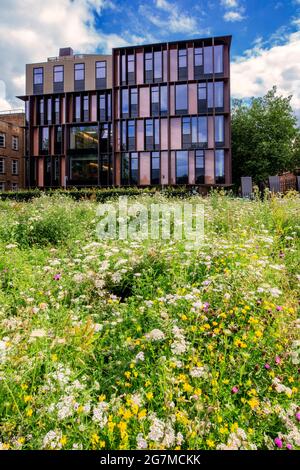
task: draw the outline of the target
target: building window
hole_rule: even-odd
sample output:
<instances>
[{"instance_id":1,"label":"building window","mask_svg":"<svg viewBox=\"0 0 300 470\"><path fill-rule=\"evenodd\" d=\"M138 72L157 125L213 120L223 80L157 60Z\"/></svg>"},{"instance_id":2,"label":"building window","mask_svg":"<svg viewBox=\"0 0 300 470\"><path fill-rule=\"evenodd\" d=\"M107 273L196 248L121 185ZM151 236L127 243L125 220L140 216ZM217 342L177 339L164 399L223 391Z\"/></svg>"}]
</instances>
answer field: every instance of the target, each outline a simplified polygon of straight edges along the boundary
<instances>
[{"instance_id":1,"label":"building window","mask_svg":"<svg viewBox=\"0 0 300 470\"><path fill-rule=\"evenodd\" d=\"M155 51L154 54L154 81L157 82L162 80L162 52L160 51Z\"/></svg>"},{"instance_id":2,"label":"building window","mask_svg":"<svg viewBox=\"0 0 300 470\"><path fill-rule=\"evenodd\" d=\"M191 118L187 117L182 119L182 145L184 149L203 147L207 146L207 116L203 117L193 117Z\"/></svg>"},{"instance_id":3,"label":"building window","mask_svg":"<svg viewBox=\"0 0 300 470\"><path fill-rule=\"evenodd\" d=\"M124 185L128 185L130 181L129 176L129 153L122 153L121 158L121 184Z\"/></svg>"},{"instance_id":4,"label":"building window","mask_svg":"<svg viewBox=\"0 0 300 470\"><path fill-rule=\"evenodd\" d=\"M206 113L207 111L207 87L206 83L201 83L199 84L198 85L198 113Z\"/></svg>"},{"instance_id":5,"label":"building window","mask_svg":"<svg viewBox=\"0 0 300 470\"><path fill-rule=\"evenodd\" d=\"M224 110L224 82L220 81L221 82L215 82L214 85L214 98L215 102L214 104L216 109Z\"/></svg>"},{"instance_id":6,"label":"building window","mask_svg":"<svg viewBox=\"0 0 300 470\"><path fill-rule=\"evenodd\" d=\"M213 47L211 46L207 47L204 47L204 74L208 75L213 74Z\"/></svg>"},{"instance_id":7,"label":"building window","mask_svg":"<svg viewBox=\"0 0 300 470\"><path fill-rule=\"evenodd\" d=\"M217 74L221 74L224 72L223 53L224 48L223 45L217 45L219 46L214 46L214 72Z\"/></svg>"},{"instance_id":8,"label":"building window","mask_svg":"<svg viewBox=\"0 0 300 470\"><path fill-rule=\"evenodd\" d=\"M202 67L203 65L203 51L202 47L198 47L194 49L194 61L195 67Z\"/></svg>"},{"instance_id":9,"label":"building window","mask_svg":"<svg viewBox=\"0 0 300 470\"><path fill-rule=\"evenodd\" d=\"M177 116L178 115L183 114L187 114L188 103L187 90L187 85L185 84L183 85L176 85L176 102L175 107Z\"/></svg>"},{"instance_id":10,"label":"building window","mask_svg":"<svg viewBox=\"0 0 300 470\"><path fill-rule=\"evenodd\" d=\"M131 88L130 93L130 116L133 117L137 117L138 115L138 92L137 88Z\"/></svg>"},{"instance_id":11,"label":"building window","mask_svg":"<svg viewBox=\"0 0 300 470\"><path fill-rule=\"evenodd\" d=\"M39 124L41 125L45 124L44 119L44 100L42 97L39 101Z\"/></svg>"},{"instance_id":12,"label":"building window","mask_svg":"<svg viewBox=\"0 0 300 470\"><path fill-rule=\"evenodd\" d=\"M97 61L96 64L96 78L103 79L107 78L106 77L106 61Z\"/></svg>"},{"instance_id":13,"label":"building window","mask_svg":"<svg viewBox=\"0 0 300 470\"><path fill-rule=\"evenodd\" d=\"M107 118L110 122L111 118L111 93L107 94Z\"/></svg>"},{"instance_id":14,"label":"building window","mask_svg":"<svg viewBox=\"0 0 300 470\"><path fill-rule=\"evenodd\" d=\"M151 155L151 184L156 185L156 184L160 184L160 153L158 152L152 152Z\"/></svg>"},{"instance_id":15,"label":"building window","mask_svg":"<svg viewBox=\"0 0 300 470\"><path fill-rule=\"evenodd\" d=\"M53 91L56 92L63 92L64 90L64 66L62 65L58 65L53 67Z\"/></svg>"},{"instance_id":16,"label":"building window","mask_svg":"<svg viewBox=\"0 0 300 470\"><path fill-rule=\"evenodd\" d=\"M5 133L0 133L0 148L5 148L6 144L6 137Z\"/></svg>"},{"instance_id":17,"label":"building window","mask_svg":"<svg viewBox=\"0 0 300 470\"><path fill-rule=\"evenodd\" d=\"M19 188L17 183L12 183L11 187L12 189L12 191L18 191Z\"/></svg>"},{"instance_id":18,"label":"building window","mask_svg":"<svg viewBox=\"0 0 300 470\"><path fill-rule=\"evenodd\" d=\"M106 88L106 80L107 76L106 65L106 61L97 61L96 64L96 87L99 88Z\"/></svg>"},{"instance_id":19,"label":"building window","mask_svg":"<svg viewBox=\"0 0 300 470\"><path fill-rule=\"evenodd\" d=\"M106 121L106 96L103 92L103 94L100 94L99 99L100 120L101 121Z\"/></svg>"},{"instance_id":20,"label":"building window","mask_svg":"<svg viewBox=\"0 0 300 470\"><path fill-rule=\"evenodd\" d=\"M121 57L121 84L124 85L126 84L126 57L127 56L123 55Z\"/></svg>"},{"instance_id":21,"label":"building window","mask_svg":"<svg viewBox=\"0 0 300 470\"><path fill-rule=\"evenodd\" d=\"M34 85L43 84L43 68L41 67L37 68L34 68L33 71L33 83Z\"/></svg>"},{"instance_id":22,"label":"building window","mask_svg":"<svg viewBox=\"0 0 300 470\"><path fill-rule=\"evenodd\" d=\"M178 76L179 80L187 80L187 50L185 49L179 49L178 52Z\"/></svg>"},{"instance_id":23,"label":"building window","mask_svg":"<svg viewBox=\"0 0 300 470\"><path fill-rule=\"evenodd\" d=\"M47 100L47 124L51 124L52 122L52 100L53 99L49 98Z\"/></svg>"},{"instance_id":24,"label":"building window","mask_svg":"<svg viewBox=\"0 0 300 470\"><path fill-rule=\"evenodd\" d=\"M75 91L83 91L85 86L84 87L85 75L85 64L83 63L79 63L81 64L74 64L74 87Z\"/></svg>"},{"instance_id":25,"label":"building window","mask_svg":"<svg viewBox=\"0 0 300 470\"><path fill-rule=\"evenodd\" d=\"M5 172L5 160L4 158L0 158L0 174L4 174Z\"/></svg>"},{"instance_id":26,"label":"building window","mask_svg":"<svg viewBox=\"0 0 300 470\"><path fill-rule=\"evenodd\" d=\"M215 153L215 180L217 184L224 184L225 182L225 154L224 150L216 150Z\"/></svg>"},{"instance_id":27,"label":"building window","mask_svg":"<svg viewBox=\"0 0 300 470\"><path fill-rule=\"evenodd\" d=\"M130 160L130 170L131 168L130 175L130 183L133 184L137 185L138 183L138 153L131 153Z\"/></svg>"},{"instance_id":28,"label":"building window","mask_svg":"<svg viewBox=\"0 0 300 470\"><path fill-rule=\"evenodd\" d=\"M60 122L60 98L58 97L56 97L54 103L55 120L55 124L59 124Z\"/></svg>"},{"instance_id":29,"label":"building window","mask_svg":"<svg viewBox=\"0 0 300 470\"><path fill-rule=\"evenodd\" d=\"M148 52L146 53L145 54L145 83L151 83L153 80L153 57L152 52Z\"/></svg>"},{"instance_id":30,"label":"building window","mask_svg":"<svg viewBox=\"0 0 300 470\"><path fill-rule=\"evenodd\" d=\"M12 160L12 175L18 175L18 160Z\"/></svg>"},{"instance_id":31,"label":"building window","mask_svg":"<svg viewBox=\"0 0 300 470\"><path fill-rule=\"evenodd\" d=\"M127 89L122 89L121 100L122 98L122 117L125 118L129 117L129 90Z\"/></svg>"},{"instance_id":32,"label":"building window","mask_svg":"<svg viewBox=\"0 0 300 470\"><path fill-rule=\"evenodd\" d=\"M198 141L199 145L207 145L208 137L207 121L207 117L198 117Z\"/></svg>"},{"instance_id":33,"label":"building window","mask_svg":"<svg viewBox=\"0 0 300 470\"><path fill-rule=\"evenodd\" d=\"M17 136L12 136L12 150L18 151L19 149L19 137Z\"/></svg>"},{"instance_id":34,"label":"building window","mask_svg":"<svg viewBox=\"0 0 300 470\"><path fill-rule=\"evenodd\" d=\"M81 96L79 95L78 94L75 98L75 111L74 115L76 123L81 121Z\"/></svg>"},{"instance_id":35,"label":"building window","mask_svg":"<svg viewBox=\"0 0 300 470\"><path fill-rule=\"evenodd\" d=\"M182 144L183 148L189 148L191 145L191 118L183 118L182 121Z\"/></svg>"},{"instance_id":36,"label":"building window","mask_svg":"<svg viewBox=\"0 0 300 470\"><path fill-rule=\"evenodd\" d=\"M135 65L134 54L129 54L127 57L127 74L128 84L132 84L135 83Z\"/></svg>"},{"instance_id":37,"label":"building window","mask_svg":"<svg viewBox=\"0 0 300 470\"><path fill-rule=\"evenodd\" d=\"M217 146L223 146L225 138L224 137L224 116L222 115L218 116L215 116L215 142Z\"/></svg>"},{"instance_id":38,"label":"building window","mask_svg":"<svg viewBox=\"0 0 300 470\"><path fill-rule=\"evenodd\" d=\"M61 155L63 152L63 143L62 126L61 128L60 126L55 128L55 134L54 147L54 151L55 155Z\"/></svg>"},{"instance_id":39,"label":"building window","mask_svg":"<svg viewBox=\"0 0 300 470\"><path fill-rule=\"evenodd\" d=\"M214 107L214 84L213 82L209 82L207 85L207 106L209 109L213 109Z\"/></svg>"},{"instance_id":40,"label":"building window","mask_svg":"<svg viewBox=\"0 0 300 470\"><path fill-rule=\"evenodd\" d=\"M151 89L151 115L156 116L158 116L160 112L159 99L159 87L157 86L153 86Z\"/></svg>"},{"instance_id":41,"label":"building window","mask_svg":"<svg viewBox=\"0 0 300 470\"><path fill-rule=\"evenodd\" d=\"M95 126L75 126L70 128L70 149L73 150L83 149L96 150L98 147L98 128Z\"/></svg>"},{"instance_id":42,"label":"building window","mask_svg":"<svg viewBox=\"0 0 300 470\"><path fill-rule=\"evenodd\" d=\"M177 151L176 154L176 184L187 184L188 182L188 151Z\"/></svg>"},{"instance_id":43,"label":"building window","mask_svg":"<svg viewBox=\"0 0 300 470\"><path fill-rule=\"evenodd\" d=\"M5 191L5 182L0 182L0 191ZM1 163L1 158L0 161Z\"/></svg>"},{"instance_id":44,"label":"building window","mask_svg":"<svg viewBox=\"0 0 300 470\"><path fill-rule=\"evenodd\" d=\"M161 116L164 116L168 114L168 100L167 87L168 86L164 85L160 87L160 112Z\"/></svg>"},{"instance_id":45,"label":"building window","mask_svg":"<svg viewBox=\"0 0 300 470\"><path fill-rule=\"evenodd\" d=\"M154 139L153 140L154 133L153 124L153 120L151 119L146 119L145 122L145 130L146 150L151 150L153 149L153 145Z\"/></svg>"},{"instance_id":46,"label":"building window","mask_svg":"<svg viewBox=\"0 0 300 470\"><path fill-rule=\"evenodd\" d=\"M37 94L39 93L43 93L43 67L33 68L33 93Z\"/></svg>"},{"instance_id":47,"label":"building window","mask_svg":"<svg viewBox=\"0 0 300 470\"><path fill-rule=\"evenodd\" d=\"M74 65L75 75L74 77L76 81L84 80L85 78L85 64L81 63L80 64L76 64Z\"/></svg>"},{"instance_id":48,"label":"building window","mask_svg":"<svg viewBox=\"0 0 300 470\"><path fill-rule=\"evenodd\" d=\"M83 118L84 122L90 121L89 120L89 96L87 95L86 94L83 98Z\"/></svg>"},{"instance_id":49,"label":"building window","mask_svg":"<svg viewBox=\"0 0 300 470\"><path fill-rule=\"evenodd\" d=\"M204 184L205 180L205 160L204 151L202 150L197 150L195 153L195 183L198 184Z\"/></svg>"},{"instance_id":50,"label":"building window","mask_svg":"<svg viewBox=\"0 0 300 470\"><path fill-rule=\"evenodd\" d=\"M127 139L128 145L128 150L134 150L135 148L135 121L133 120L129 120L127 124L128 124L127 129L127 135L128 141Z\"/></svg>"},{"instance_id":51,"label":"building window","mask_svg":"<svg viewBox=\"0 0 300 470\"><path fill-rule=\"evenodd\" d=\"M41 129L41 136L40 149L42 154L48 154L49 150L49 129L48 127L44 127L42 128Z\"/></svg>"},{"instance_id":52,"label":"building window","mask_svg":"<svg viewBox=\"0 0 300 470\"><path fill-rule=\"evenodd\" d=\"M58 65L53 67L53 79L54 83L60 83L64 81L64 66L62 65Z\"/></svg>"}]
</instances>

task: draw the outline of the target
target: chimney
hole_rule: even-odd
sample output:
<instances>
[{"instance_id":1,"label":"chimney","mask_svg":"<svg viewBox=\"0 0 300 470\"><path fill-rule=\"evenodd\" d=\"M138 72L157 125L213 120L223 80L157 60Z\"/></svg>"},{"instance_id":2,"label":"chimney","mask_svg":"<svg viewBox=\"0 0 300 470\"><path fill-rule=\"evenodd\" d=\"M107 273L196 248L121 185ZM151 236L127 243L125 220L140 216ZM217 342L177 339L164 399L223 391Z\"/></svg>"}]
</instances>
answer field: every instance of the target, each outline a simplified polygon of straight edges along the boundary
<instances>
[{"instance_id":1,"label":"chimney","mask_svg":"<svg viewBox=\"0 0 300 470\"><path fill-rule=\"evenodd\" d=\"M64 48L60 48L59 51L59 57L72 56L73 56L73 49L71 47L68 47Z\"/></svg>"}]
</instances>

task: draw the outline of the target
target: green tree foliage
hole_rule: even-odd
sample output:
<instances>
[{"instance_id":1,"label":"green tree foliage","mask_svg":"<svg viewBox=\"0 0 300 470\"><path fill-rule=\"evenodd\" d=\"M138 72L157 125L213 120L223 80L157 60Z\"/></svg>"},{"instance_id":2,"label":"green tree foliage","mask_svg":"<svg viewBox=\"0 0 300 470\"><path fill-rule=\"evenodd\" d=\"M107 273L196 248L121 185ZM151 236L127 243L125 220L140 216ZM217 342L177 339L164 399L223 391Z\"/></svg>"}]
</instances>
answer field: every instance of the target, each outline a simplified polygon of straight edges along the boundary
<instances>
[{"instance_id":1,"label":"green tree foliage","mask_svg":"<svg viewBox=\"0 0 300 470\"><path fill-rule=\"evenodd\" d=\"M252 176L255 182L263 181L270 175L274 175L286 171L293 171L300 164L300 134L297 125L297 121L290 104L292 96L286 97L277 95L277 90L274 86L265 96L258 98L253 98L249 101L235 100L233 105L232 122L232 141L233 175L234 183L240 184L240 176Z\"/></svg>"}]
</instances>

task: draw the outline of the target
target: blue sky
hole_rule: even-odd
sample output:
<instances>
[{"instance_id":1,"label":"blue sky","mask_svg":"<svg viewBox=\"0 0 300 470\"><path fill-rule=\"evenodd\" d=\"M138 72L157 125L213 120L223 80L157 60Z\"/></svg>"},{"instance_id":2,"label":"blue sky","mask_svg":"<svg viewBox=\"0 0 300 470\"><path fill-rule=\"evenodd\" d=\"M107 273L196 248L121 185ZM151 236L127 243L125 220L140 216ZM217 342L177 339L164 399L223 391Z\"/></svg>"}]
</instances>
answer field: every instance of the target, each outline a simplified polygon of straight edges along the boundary
<instances>
[{"instance_id":1,"label":"blue sky","mask_svg":"<svg viewBox=\"0 0 300 470\"><path fill-rule=\"evenodd\" d=\"M276 41L274 36L281 32L285 34L293 31L297 31L297 27L292 22L300 8L296 1L282 0L242 0L223 2L217 0L207 1L180 0L164 2L132 0L132 1L121 0L114 3L115 9L108 8L103 10L96 20L96 27L105 33L115 33L118 29L118 34L126 38L129 32L140 37L152 37L158 40L173 40L199 36L232 34L234 39L232 45L232 57L243 54L257 39L261 38L272 45ZM167 5L171 5L171 9L174 10L174 4L180 15L195 19L196 25L195 32L192 28L181 31L179 27L176 31L169 28L164 28L146 19L148 12L150 17L154 16L167 24L170 19L170 12ZM239 14L239 16L225 15L231 12ZM165 3L167 8L162 8ZM157 7L161 3L162 7Z\"/></svg>"},{"instance_id":2,"label":"blue sky","mask_svg":"<svg viewBox=\"0 0 300 470\"><path fill-rule=\"evenodd\" d=\"M300 0L190 0L28 0L0 0L1 11L0 20L0 62L6 66L0 68L0 110L20 106L14 96L24 94L25 86L25 63L45 61L48 57L57 55L59 47L72 46L76 53L109 52L112 47L180 39L231 34L233 38L232 47L232 97L245 98L253 96L260 96L269 90L273 85L277 85L279 92L285 95L293 95L293 106L300 119Z\"/></svg>"}]
</instances>

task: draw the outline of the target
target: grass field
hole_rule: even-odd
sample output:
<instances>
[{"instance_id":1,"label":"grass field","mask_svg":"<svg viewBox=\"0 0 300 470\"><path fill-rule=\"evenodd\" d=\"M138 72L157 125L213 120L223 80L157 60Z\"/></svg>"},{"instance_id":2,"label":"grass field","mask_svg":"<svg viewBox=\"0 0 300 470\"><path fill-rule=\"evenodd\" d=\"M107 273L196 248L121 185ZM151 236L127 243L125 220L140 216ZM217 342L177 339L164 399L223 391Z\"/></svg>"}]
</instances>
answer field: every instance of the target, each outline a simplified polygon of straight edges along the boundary
<instances>
[{"instance_id":1,"label":"grass field","mask_svg":"<svg viewBox=\"0 0 300 470\"><path fill-rule=\"evenodd\" d=\"M196 195L191 201L201 201L205 208L205 243L198 251L187 251L182 241L141 241L99 240L94 232L98 221L94 201L77 202L62 196L42 197L27 203L0 200L0 449L300 449L300 409L298 384L300 361L300 322L298 315L300 269L300 198L296 195L252 201L245 201L214 193L205 200ZM163 200L163 196L139 196L136 200L145 204Z\"/></svg>"}]
</instances>

